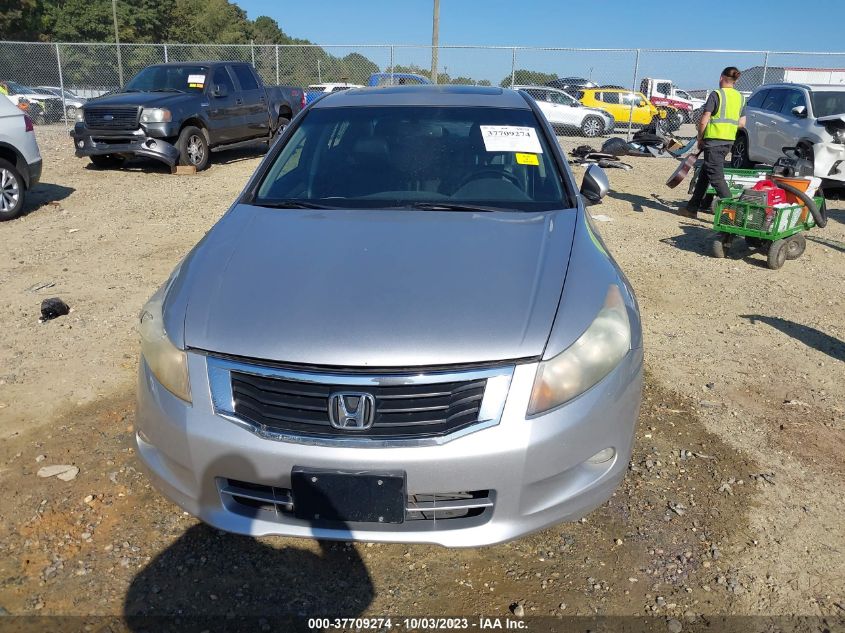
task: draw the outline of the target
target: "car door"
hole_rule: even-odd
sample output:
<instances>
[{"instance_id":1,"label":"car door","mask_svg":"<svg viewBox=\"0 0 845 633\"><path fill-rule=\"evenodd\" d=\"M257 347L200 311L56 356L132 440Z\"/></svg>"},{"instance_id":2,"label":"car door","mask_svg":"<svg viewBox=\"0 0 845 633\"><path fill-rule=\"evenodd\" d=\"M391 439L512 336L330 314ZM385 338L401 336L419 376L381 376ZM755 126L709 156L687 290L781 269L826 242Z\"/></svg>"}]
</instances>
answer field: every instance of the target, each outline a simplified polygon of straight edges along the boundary
<instances>
[{"instance_id":1,"label":"car door","mask_svg":"<svg viewBox=\"0 0 845 633\"><path fill-rule=\"evenodd\" d=\"M209 107L209 131L210 143L214 145L232 142L238 139L245 122L236 102L238 96L228 67L223 65L214 67L207 91Z\"/></svg>"},{"instance_id":2,"label":"car door","mask_svg":"<svg viewBox=\"0 0 845 633\"><path fill-rule=\"evenodd\" d=\"M764 151L761 146L760 135L760 122L761 118L764 114L762 107L770 89L761 89L752 95L747 102L744 111L744 115L746 118L745 130L748 141L748 155L751 161L758 162L764 161Z\"/></svg>"},{"instance_id":3,"label":"car door","mask_svg":"<svg viewBox=\"0 0 845 633\"><path fill-rule=\"evenodd\" d=\"M807 102L804 92L797 88L790 88L785 90L785 95L781 109L775 118L778 123L771 132L771 141L774 147L781 151L778 156L783 154L782 147L794 147L804 135L805 116L797 116L791 111L795 108L803 106L807 113Z\"/></svg>"},{"instance_id":4,"label":"car door","mask_svg":"<svg viewBox=\"0 0 845 633\"><path fill-rule=\"evenodd\" d=\"M237 81L239 90L236 102L243 116L243 139L265 136L269 133L269 113L264 92L251 66L244 64L233 64L231 68Z\"/></svg>"},{"instance_id":5,"label":"car door","mask_svg":"<svg viewBox=\"0 0 845 633\"><path fill-rule=\"evenodd\" d=\"M785 121L780 113L788 90L784 88L771 88L762 104L757 120L757 131L759 142L759 147L765 162L772 163L782 155L780 136L777 128Z\"/></svg>"},{"instance_id":6,"label":"car door","mask_svg":"<svg viewBox=\"0 0 845 633\"><path fill-rule=\"evenodd\" d=\"M620 93L612 91L607 92L599 92L595 93L600 106L607 110L614 118L617 123L627 123L630 110L620 103Z\"/></svg>"},{"instance_id":7,"label":"car door","mask_svg":"<svg viewBox=\"0 0 845 633\"><path fill-rule=\"evenodd\" d=\"M562 123L556 113L554 106L549 99L549 90L531 89L526 89L526 92L534 98L539 108L550 122L553 124L558 124Z\"/></svg>"},{"instance_id":8,"label":"car door","mask_svg":"<svg viewBox=\"0 0 845 633\"><path fill-rule=\"evenodd\" d=\"M556 113L556 115L563 124L575 127L580 126L584 115L584 111L580 104L574 99L566 94L554 91L549 91L548 98Z\"/></svg>"}]
</instances>

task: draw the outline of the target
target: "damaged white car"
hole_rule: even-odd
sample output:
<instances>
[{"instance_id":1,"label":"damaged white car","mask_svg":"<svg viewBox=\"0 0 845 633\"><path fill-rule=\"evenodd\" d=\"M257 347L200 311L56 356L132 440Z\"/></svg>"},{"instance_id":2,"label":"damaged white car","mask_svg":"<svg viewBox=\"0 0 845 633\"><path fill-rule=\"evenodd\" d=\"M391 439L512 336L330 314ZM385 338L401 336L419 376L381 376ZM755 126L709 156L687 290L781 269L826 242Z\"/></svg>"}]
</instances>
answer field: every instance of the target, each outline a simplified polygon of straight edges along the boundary
<instances>
[{"instance_id":1,"label":"damaged white car","mask_svg":"<svg viewBox=\"0 0 845 633\"><path fill-rule=\"evenodd\" d=\"M826 188L845 188L845 85L813 85L785 83L761 86L750 97L745 107L746 127L740 131L734 145L731 162L733 167L745 167L755 163L773 164L784 155L784 148L797 147L800 155L812 162L813 175L822 179Z\"/></svg>"}]
</instances>

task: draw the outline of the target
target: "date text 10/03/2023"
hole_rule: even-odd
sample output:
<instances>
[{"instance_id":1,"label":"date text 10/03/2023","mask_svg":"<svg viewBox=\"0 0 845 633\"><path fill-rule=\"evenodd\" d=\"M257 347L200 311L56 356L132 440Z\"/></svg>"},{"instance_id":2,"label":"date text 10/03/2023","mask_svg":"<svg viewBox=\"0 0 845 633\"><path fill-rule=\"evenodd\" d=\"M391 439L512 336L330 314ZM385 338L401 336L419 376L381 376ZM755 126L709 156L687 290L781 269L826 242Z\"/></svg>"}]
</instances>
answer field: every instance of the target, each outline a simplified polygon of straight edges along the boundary
<instances>
[{"instance_id":1,"label":"date text 10/03/2023","mask_svg":"<svg viewBox=\"0 0 845 633\"><path fill-rule=\"evenodd\" d=\"M488 617L481 616L474 619L459 617L455 618L439 617L373 618L308 618L308 628L316 630L389 630L393 629L410 631L441 630L528 630L528 625L526 621L514 618Z\"/></svg>"}]
</instances>

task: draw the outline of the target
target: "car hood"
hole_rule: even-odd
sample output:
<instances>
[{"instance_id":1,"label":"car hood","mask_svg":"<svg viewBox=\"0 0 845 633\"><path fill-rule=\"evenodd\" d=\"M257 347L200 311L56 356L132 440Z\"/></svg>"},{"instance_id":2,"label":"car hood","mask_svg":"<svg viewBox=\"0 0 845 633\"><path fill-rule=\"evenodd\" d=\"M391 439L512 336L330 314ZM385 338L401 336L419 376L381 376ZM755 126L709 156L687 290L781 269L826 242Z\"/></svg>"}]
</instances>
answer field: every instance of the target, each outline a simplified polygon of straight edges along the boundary
<instances>
[{"instance_id":1,"label":"car hood","mask_svg":"<svg viewBox=\"0 0 845 633\"><path fill-rule=\"evenodd\" d=\"M343 367L405 367L476 363L541 356L548 339L568 266L577 214L575 210L541 213L507 212L482 213L394 210L281 210L239 205L230 210L183 263L177 281L173 309L185 311L184 344L188 347L243 357L304 364Z\"/></svg>"},{"instance_id":2,"label":"car hood","mask_svg":"<svg viewBox=\"0 0 845 633\"><path fill-rule=\"evenodd\" d=\"M191 101L201 96L202 94L162 92L131 92L129 93L121 93L111 94L93 99L89 100L86 105L97 106L130 106L159 107L172 106L177 103Z\"/></svg>"}]
</instances>

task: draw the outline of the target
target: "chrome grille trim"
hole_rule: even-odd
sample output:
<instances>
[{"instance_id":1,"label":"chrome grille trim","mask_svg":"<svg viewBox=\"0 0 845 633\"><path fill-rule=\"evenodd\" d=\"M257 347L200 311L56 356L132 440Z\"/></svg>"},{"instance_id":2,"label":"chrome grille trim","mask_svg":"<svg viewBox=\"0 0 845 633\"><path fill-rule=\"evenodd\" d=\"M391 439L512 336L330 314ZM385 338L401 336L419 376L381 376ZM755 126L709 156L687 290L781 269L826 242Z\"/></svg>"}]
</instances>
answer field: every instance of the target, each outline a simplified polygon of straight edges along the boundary
<instances>
[{"instance_id":1,"label":"chrome grille trim","mask_svg":"<svg viewBox=\"0 0 845 633\"><path fill-rule=\"evenodd\" d=\"M239 361L208 355L206 359L211 397L215 413L263 439L310 445L339 446L379 448L441 445L463 436L499 424L515 368L512 364L499 367L449 371L433 371L426 373L424 367L418 372L404 372L376 374L357 374L337 372L302 371ZM307 383L371 386L424 385L485 379L487 383L480 407L477 422L448 435L414 438L342 437L313 436L279 431L240 416L236 413L231 376L232 372L252 374L263 377L290 380Z\"/></svg>"}]
</instances>

